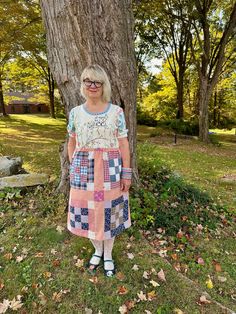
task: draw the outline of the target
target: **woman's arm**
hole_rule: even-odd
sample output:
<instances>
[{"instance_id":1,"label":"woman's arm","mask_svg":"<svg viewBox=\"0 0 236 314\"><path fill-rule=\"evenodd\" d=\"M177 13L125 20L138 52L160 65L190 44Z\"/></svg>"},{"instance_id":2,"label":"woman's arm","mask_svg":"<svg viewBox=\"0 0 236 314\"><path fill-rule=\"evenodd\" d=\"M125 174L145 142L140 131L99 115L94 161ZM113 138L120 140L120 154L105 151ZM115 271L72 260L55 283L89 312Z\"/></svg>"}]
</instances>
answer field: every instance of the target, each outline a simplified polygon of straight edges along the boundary
<instances>
[{"instance_id":1,"label":"woman's arm","mask_svg":"<svg viewBox=\"0 0 236 314\"><path fill-rule=\"evenodd\" d=\"M126 137L122 137L124 138L118 138L119 144L119 148L121 153L122 163L122 168L130 168L130 152L128 138ZM127 179L121 178L121 190L125 192L126 192L129 190L131 183L131 179Z\"/></svg>"},{"instance_id":2,"label":"woman's arm","mask_svg":"<svg viewBox=\"0 0 236 314\"><path fill-rule=\"evenodd\" d=\"M72 156L74 152L76 145L76 138L71 136L69 137L68 146L68 155L70 163L72 162Z\"/></svg>"}]
</instances>

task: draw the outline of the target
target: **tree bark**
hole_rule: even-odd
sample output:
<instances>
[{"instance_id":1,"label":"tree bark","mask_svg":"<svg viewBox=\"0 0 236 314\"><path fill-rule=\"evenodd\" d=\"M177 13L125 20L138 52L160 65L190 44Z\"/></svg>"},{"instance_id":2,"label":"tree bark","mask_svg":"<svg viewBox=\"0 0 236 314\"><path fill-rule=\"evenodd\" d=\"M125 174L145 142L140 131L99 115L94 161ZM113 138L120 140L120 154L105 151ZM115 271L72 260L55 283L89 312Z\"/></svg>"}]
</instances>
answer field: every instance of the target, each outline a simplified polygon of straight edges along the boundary
<instances>
[{"instance_id":1,"label":"tree bark","mask_svg":"<svg viewBox=\"0 0 236 314\"><path fill-rule=\"evenodd\" d=\"M112 85L112 102L115 104L122 104L124 108L127 124L129 131L129 137L132 165L134 172L134 179L137 183L138 177L136 155L135 151L136 143L136 69L133 38L133 20L131 0L116 0L112 1L98 0L54 0L53 2L46 0L41 0L42 15L46 30L47 42L48 59L51 71L61 93L67 117L70 109L84 101L80 94L80 76L84 68L89 64L96 63L102 66L108 74ZM59 190L66 193L67 189L63 186L67 183L68 172L62 171L61 181L59 186ZM66 164L64 160L65 154L61 158L61 163L62 169L68 166L68 159Z\"/></svg>"},{"instance_id":2,"label":"tree bark","mask_svg":"<svg viewBox=\"0 0 236 314\"><path fill-rule=\"evenodd\" d=\"M3 91L2 81L1 74L0 75L0 109L3 115L4 116L8 115L6 113L4 100Z\"/></svg>"},{"instance_id":3,"label":"tree bark","mask_svg":"<svg viewBox=\"0 0 236 314\"><path fill-rule=\"evenodd\" d=\"M54 100L55 100L54 96L55 86L53 77L50 71L50 69L48 66L48 87L49 95L50 107L50 111L51 117L55 119L56 118L55 113L55 107L54 102L55 104Z\"/></svg>"}]
</instances>

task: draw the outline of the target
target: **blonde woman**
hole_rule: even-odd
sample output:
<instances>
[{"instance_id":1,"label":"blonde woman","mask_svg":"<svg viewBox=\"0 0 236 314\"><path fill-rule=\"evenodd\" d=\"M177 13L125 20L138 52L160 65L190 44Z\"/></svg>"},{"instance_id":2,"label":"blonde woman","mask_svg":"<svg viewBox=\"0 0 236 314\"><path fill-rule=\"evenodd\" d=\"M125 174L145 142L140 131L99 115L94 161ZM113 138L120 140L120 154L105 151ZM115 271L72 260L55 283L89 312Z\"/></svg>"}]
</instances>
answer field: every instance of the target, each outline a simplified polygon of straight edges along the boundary
<instances>
[{"instance_id":1,"label":"blonde woman","mask_svg":"<svg viewBox=\"0 0 236 314\"><path fill-rule=\"evenodd\" d=\"M73 108L69 114L69 120L67 128L69 134L68 153L70 164L70 192L67 227L69 231L78 236L86 237L90 239L94 247L95 251L87 265L88 271L94 275L98 266L103 262L104 270L104 274L108 277L112 277L116 272L116 267L112 255L113 244L116 236L126 229L131 226L130 210L129 205L129 190L131 183L132 170L130 166L130 154L124 113L122 108L110 102L111 94L111 86L107 75L103 68L96 64L86 67L81 75L81 93L86 101L82 104Z\"/></svg>"}]
</instances>

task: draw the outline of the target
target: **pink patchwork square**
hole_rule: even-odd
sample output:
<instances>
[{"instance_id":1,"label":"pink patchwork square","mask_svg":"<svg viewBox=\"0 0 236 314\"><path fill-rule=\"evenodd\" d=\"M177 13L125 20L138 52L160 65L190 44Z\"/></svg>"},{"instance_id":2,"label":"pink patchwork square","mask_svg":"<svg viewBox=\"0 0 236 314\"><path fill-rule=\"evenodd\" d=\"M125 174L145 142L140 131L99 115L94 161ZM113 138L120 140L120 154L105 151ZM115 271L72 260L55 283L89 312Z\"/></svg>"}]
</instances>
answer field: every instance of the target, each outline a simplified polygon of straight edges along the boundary
<instances>
[{"instance_id":1,"label":"pink patchwork square","mask_svg":"<svg viewBox=\"0 0 236 314\"><path fill-rule=\"evenodd\" d=\"M104 181L106 182L110 182L109 169L109 162L106 160L105 159L103 164L104 166Z\"/></svg>"},{"instance_id":2,"label":"pink patchwork square","mask_svg":"<svg viewBox=\"0 0 236 314\"><path fill-rule=\"evenodd\" d=\"M97 201L104 201L104 191L94 191L94 200Z\"/></svg>"},{"instance_id":3,"label":"pink patchwork square","mask_svg":"<svg viewBox=\"0 0 236 314\"><path fill-rule=\"evenodd\" d=\"M75 173L80 173L80 167L75 167Z\"/></svg>"}]
</instances>

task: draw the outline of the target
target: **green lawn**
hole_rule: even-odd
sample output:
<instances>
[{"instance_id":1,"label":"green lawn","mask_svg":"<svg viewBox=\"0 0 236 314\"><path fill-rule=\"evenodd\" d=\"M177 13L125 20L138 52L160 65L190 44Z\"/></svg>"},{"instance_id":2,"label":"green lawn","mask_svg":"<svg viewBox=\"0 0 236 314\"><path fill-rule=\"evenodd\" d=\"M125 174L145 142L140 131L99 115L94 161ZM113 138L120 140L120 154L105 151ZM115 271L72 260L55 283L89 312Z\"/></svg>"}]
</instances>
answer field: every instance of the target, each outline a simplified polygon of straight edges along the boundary
<instances>
[{"instance_id":1,"label":"green lawn","mask_svg":"<svg viewBox=\"0 0 236 314\"><path fill-rule=\"evenodd\" d=\"M102 269L99 270L97 277L92 277L77 263L78 259L87 261L93 252L89 239L75 237L66 230L66 208L67 202L62 195L55 195L55 189L60 169L58 153L58 146L64 139L66 133L65 120L61 119L54 120L44 115L13 115L0 119L0 155L23 156L25 170L31 171L44 172L50 175L53 182L42 188L30 189L20 198L5 200L1 205L0 241L1 245L0 266L0 304L4 299L11 300L18 295L22 295L22 313L109 313L120 313L119 309L125 302L127 306L134 306L129 312L134 313L153 313L160 314L179 313L178 308L186 314L209 313L228 313L214 303L198 305L201 291L207 291L214 299L235 311L235 284L236 276L233 265L235 258L235 237L233 239L234 225L223 226L211 234L202 234L194 239L197 251L190 246L184 251L177 252L179 264L188 264L187 276L195 282L196 286L182 278L174 268L158 255L152 245L155 234L144 236L136 232L131 228L117 238L114 249L114 257L117 264L119 273L116 278L108 279L103 276ZM235 143L228 140L219 147L203 145L197 141L181 139L173 146L172 137L163 132L162 136L148 137L154 129L141 126L138 130L139 146L144 140L152 143L157 156L165 163L169 164L174 170L180 173L189 181L210 192L214 196L219 196L221 201L232 209L235 201L233 192L234 184L222 184L219 179L223 174L235 172ZM149 301L140 301L138 295L141 291L150 297ZM200 265L195 262L197 253L204 259L205 265ZM210 290L205 283L209 275L212 279L214 287ZM166 277L166 282L160 280L157 274L162 268ZM213 263L215 259L223 269L216 273ZM154 287L150 280L158 282L160 286ZM127 253L133 253L134 259L127 258ZM224 277L226 281L220 283L218 276ZM132 270L134 265L139 265L139 270ZM148 278L143 277L144 271L148 272Z\"/></svg>"}]
</instances>

